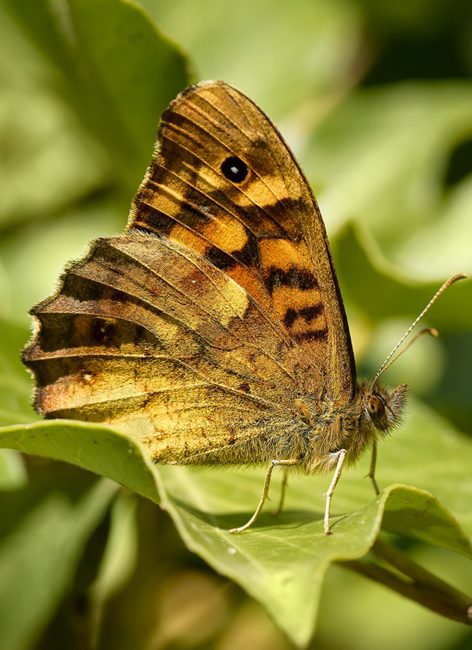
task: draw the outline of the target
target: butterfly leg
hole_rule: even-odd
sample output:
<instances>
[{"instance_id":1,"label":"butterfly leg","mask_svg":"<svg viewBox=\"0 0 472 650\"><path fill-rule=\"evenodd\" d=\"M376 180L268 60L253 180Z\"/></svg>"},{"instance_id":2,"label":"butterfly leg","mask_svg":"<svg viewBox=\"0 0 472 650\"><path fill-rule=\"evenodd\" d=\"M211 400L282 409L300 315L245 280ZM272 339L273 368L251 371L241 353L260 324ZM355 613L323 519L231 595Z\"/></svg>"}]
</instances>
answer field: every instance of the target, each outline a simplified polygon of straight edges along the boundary
<instances>
[{"instance_id":1,"label":"butterfly leg","mask_svg":"<svg viewBox=\"0 0 472 650\"><path fill-rule=\"evenodd\" d=\"M288 469L289 469L286 465L283 469L283 476L281 485L281 489L279 501L278 505L274 513L275 516L279 515L283 508L286 492L288 481Z\"/></svg>"},{"instance_id":2,"label":"butterfly leg","mask_svg":"<svg viewBox=\"0 0 472 650\"><path fill-rule=\"evenodd\" d=\"M338 458L335 471L327 492L326 493L326 499L324 519L324 531L326 535L331 534L329 521L330 517L330 509L332 496L341 475L342 471L343 464L348 450L342 449L338 453Z\"/></svg>"},{"instance_id":3,"label":"butterfly leg","mask_svg":"<svg viewBox=\"0 0 472 650\"><path fill-rule=\"evenodd\" d=\"M256 510L249 520L242 526L228 530L231 533L239 533L248 529L255 522L261 511L265 502L267 499L273 470L277 466L281 466L288 467L296 465L301 462L297 459L277 460L275 459L270 461L265 478L262 494Z\"/></svg>"},{"instance_id":4,"label":"butterfly leg","mask_svg":"<svg viewBox=\"0 0 472 650\"><path fill-rule=\"evenodd\" d=\"M372 452L369 473L367 474L367 478L370 478L377 496L380 492L377 482L375 478L375 473L377 457L377 441L374 440L372 447Z\"/></svg>"}]
</instances>

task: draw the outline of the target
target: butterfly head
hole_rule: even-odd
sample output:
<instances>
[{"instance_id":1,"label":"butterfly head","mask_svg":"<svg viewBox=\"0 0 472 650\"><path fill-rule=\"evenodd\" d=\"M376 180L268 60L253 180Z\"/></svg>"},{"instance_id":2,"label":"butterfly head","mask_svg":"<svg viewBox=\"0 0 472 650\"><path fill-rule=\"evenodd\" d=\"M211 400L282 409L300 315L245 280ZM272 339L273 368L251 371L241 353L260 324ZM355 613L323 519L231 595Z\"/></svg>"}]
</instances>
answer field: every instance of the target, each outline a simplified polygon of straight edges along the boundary
<instances>
[{"instance_id":1,"label":"butterfly head","mask_svg":"<svg viewBox=\"0 0 472 650\"><path fill-rule=\"evenodd\" d=\"M375 428L382 433L387 433L397 425L398 425L401 419L406 401L407 387L404 383L392 390L377 384L372 385L365 385L361 387L364 416L371 421Z\"/></svg>"}]
</instances>

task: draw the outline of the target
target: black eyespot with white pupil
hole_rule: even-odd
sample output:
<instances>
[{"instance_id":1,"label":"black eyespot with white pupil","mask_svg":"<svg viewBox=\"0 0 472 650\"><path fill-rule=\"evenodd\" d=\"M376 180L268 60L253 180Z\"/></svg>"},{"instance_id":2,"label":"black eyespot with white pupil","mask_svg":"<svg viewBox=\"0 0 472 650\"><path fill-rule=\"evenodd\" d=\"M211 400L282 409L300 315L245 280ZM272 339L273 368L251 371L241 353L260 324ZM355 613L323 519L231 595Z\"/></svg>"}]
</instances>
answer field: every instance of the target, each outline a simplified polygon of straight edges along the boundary
<instances>
[{"instance_id":1,"label":"black eyespot with white pupil","mask_svg":"<svg viewBox=\"0 0 472 650\"><path fill-rule=\"evenodd\" d=\"M221 170L225 177L229 180L235 183L240 183L245 180L248 174L248 168L245 162L239 158L235 156L230 156L224 160L221 166Z\"/></svg>"}]
</instances>

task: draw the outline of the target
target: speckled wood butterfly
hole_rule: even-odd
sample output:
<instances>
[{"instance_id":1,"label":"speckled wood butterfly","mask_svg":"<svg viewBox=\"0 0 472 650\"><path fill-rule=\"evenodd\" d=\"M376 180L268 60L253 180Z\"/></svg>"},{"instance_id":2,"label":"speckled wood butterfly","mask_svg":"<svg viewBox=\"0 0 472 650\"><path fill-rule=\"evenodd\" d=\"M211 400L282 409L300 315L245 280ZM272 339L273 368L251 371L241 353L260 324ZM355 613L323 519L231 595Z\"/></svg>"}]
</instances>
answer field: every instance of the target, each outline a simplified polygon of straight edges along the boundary
<instances>
[{"instance_id":1,"label":"speckled wood butterfly","mask_svg":"<svg viewBox=\"0 0 472 650\"><path fill-rule=\"evenodd\" d=\"M173 101L162 117L157 149L131 209L128 226L122 235L94 241L88 256L67 268L58 293L32 309L37 326L33 341L24 353L24 362L34 373L37 384L35 407L48 418L69 418L122 426L143 443L156 463L221 464L269 463L263 493L255 514L236 533L251 526L267 497L273 467L297 467L307 473L336 468L327 493L324 527L329 532L330 501L344 462L354 462L366 447L374 449L370 475L374 484L376 440L398 423L405 403L406 385L389 390L375 381L358 385L348 325L321 215L305 177L276 128L260 109L242 93L223 82L205 82L188 88Z\"/></svg>"}]
</instances>

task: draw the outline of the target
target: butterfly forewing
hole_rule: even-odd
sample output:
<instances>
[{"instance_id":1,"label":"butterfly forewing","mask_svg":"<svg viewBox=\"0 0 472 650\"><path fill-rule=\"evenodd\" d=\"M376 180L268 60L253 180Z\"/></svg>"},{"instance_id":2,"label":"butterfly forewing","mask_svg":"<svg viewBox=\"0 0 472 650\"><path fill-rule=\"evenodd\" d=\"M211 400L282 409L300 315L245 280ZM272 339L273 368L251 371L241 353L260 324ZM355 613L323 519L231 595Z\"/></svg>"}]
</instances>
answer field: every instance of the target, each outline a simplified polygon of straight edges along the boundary
<instances>
[{"instance_id":1,"label":"butterfly forewing","mask_svg":"<svg viewBox=\"0 0 472 650\"><path fill-rule=\"evenodd\" d=\"M130 225L166 235L196 250L241 285L291 339L290 358L301 386L316 397L322 393L337 402L351 399L355 385L355 370L349 333L324 226L316 202L300 169L279 133L264 113L250 100L238 91L222 82L209 82L192 87L180 95L163 115L159 136L159 147L133 205ZM248 173L240 183L225 177L221 167L228 158L240 159L247 167Z\"/></svg>"}]
</instances>

